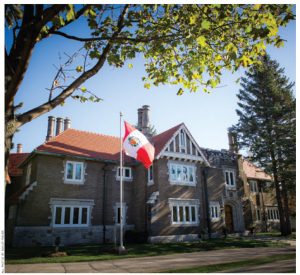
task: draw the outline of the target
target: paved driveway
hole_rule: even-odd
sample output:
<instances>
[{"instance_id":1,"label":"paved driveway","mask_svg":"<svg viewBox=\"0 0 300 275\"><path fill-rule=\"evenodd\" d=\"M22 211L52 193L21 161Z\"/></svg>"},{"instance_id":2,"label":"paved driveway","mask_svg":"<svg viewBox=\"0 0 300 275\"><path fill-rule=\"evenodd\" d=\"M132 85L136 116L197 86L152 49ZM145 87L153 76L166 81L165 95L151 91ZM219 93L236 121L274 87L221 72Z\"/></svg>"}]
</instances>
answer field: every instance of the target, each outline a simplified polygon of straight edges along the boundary
<instances>
[{"instance_id":1,"label":"paved driveway","mask_svg":"<svg viewBox=\"0 0 300 275\"><path fill-rule=\"evenodd\" d=\"M284 248L253 248L231 249L223 250L205 251L190 253L185 253L162 256L136 258L122 259L118 260L98 261L75 263L36 264L28 264L6 265L5 273L10 273L143 273L160 272L166 270L192 267L206 265L210 265L257 258L275 255L291 253L295 253L295 247L286 247ZM269 269L267 272L276 272Z\"/></svg>"}]
</instances>

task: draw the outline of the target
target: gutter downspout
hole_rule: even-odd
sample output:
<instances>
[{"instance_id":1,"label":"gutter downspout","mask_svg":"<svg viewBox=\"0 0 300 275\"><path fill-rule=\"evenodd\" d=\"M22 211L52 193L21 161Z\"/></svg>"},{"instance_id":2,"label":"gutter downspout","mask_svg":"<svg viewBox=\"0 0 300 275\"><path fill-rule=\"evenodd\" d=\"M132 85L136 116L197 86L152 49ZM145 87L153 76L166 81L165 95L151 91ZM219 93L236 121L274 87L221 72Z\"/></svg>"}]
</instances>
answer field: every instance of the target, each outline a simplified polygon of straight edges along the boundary
<instances>
[{"instance_id":1,"label":"gutter downspout","mask_svg":"<svg viewBox=\"0 0 300 275\"><path fill-rule=\"evenodd\" d=\"M207 223L208 235L209 239L211 239L211 223L209 209L208 191L207 184L207 180L206 167L204 167L203 172L204 191L205 202L206 208L206 219Z\"/></svg>"},{"instance_id":2,"label":"gutter downspout","mask_svg":"<svg viewBox=\"0 0 300 275\"><path fill-rule=\"evenodd\" d=\"M106 164L105 164L102 169L103 171L103 197L102 212L102 216L103 234L103 243L106 243L106 222L105 215L106 211L105 207L106 203L106 175L107 171L106 169L108 165Z\"/></svg>"}]
</instances>

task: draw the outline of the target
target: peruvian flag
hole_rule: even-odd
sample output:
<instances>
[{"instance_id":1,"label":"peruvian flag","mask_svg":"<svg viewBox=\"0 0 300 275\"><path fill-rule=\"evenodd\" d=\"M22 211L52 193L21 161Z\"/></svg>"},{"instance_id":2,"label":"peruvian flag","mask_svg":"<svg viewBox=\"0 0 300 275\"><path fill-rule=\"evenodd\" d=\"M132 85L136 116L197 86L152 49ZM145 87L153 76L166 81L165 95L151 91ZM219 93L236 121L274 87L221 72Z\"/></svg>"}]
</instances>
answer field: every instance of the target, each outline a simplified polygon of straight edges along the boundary
<instances>
[{"instance_id":1,"label":"peruvian flag","mask_svg":"<svg viewBox=\"0 0 300 275\"><path fill-rule=\"evenodd\" d=\"M154 153L155 149L154 148L143 134L131 125L125 121L124 120L125 128L125 135L123 140L123 144L124 150L127 155L132 157L142 162L145 167L148 168L150 167L153 161L154 157Z\"/></svg>"}]
</instances>

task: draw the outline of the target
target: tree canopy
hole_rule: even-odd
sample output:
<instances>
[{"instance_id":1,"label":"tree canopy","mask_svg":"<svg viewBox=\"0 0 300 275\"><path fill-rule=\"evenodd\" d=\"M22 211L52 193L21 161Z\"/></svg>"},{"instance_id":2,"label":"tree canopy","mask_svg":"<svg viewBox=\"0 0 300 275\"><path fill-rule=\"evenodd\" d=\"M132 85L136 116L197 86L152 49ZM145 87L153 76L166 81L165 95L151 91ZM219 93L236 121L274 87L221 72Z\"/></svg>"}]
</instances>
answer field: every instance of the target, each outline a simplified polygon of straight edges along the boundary
<instances>
[{"instance_id":1,"label":"tree canopy","mask_svg":"<svg viewBox=\"0 0 300 275\"><path fill-rule=\"evenodd\" d=\"M12 137L18 128L63 103L69 97L83 101L99 101L99 96L83 87L84 82L98 73L106 62L113 67L122 67L127 60L134 59L138 54L144 57L146 74L143 79L145 88L150 88L151 85L170 84L177 84L181 87L177 92L178 96L185 91L195 92L201 87L206 91L218 85L223 70L235 71L239 68L255 64L264 53L267 44L272 44L280 48L284 42L278 34L278 28L286 25L294 16L291 10L292 6L284 4L276 5L249 5L245 4L235 5L206 4L200 5L148 5L130 4L118 5L104 4L94 5L90 4L78 5L67 4L59 5L26 4L19 5L7 4L5 8L5 19L6 27L13 37L11 44L6 43L5 52L5 111L6 133L6 156L10 150ZM26 74L33 50L43 40L51 39L55 35L67 39L82 42L80 65L73 61L77 54L72 55L58 68L55 78L49 81L49 100L40 105L23 113L16 113L20 106L15 104L14 99ZM85 22L90 34L88 37L80 37L65 28L81 18ZM67 77L70 71L74 72L72 77Z\"/></svg>"}]
</instances>

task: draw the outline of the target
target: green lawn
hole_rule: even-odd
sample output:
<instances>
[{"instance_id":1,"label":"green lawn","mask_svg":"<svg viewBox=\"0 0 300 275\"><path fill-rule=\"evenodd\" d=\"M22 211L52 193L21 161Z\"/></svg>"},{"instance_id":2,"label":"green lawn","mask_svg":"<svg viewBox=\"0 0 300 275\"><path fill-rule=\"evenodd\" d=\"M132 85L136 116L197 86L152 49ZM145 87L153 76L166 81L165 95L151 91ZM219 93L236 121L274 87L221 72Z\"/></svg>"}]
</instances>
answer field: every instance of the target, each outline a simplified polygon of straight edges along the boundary
<instances>
[{"instance_id":1,"label":"green lawn","mask_svg":"<svg viewBox=\"0 0 300 275\"><path fill-rule=\"evenodd\" d=\"M275 255L262 258L246 260L227 263L221 264L202 266L190 268L178 269L167 270L160 272L163 273L215 273L233 269L238 268L256 266L283 260L295 259L296 261L296 255L294 254L286 254L284 255ZM292 270L289 272L294 272L297 270Z\"/></svg>"},{"instance_id":2,"label":"green lawn","mask_svg":"<svg viewBox=\"0 0 300 275\"><path fill-rule=\"evenodd\" d=\"M5 259L6 264L29 263L44 263L67 262L93 261L98 260L106 260L133 257L155 256L178 253L182 253L221 249L240 248L286 246L286 244L277 243L277 242L250 240L252 239L243 239L229 238L225 239L218 239L187 243L155 244L125 244L128 253L124 255L119 255L113 251L112 245L103 245L99 244L83 245L63 247L60 251L66 252L68 256L56 257L52 257L44 256L53 251L53 247L16 248L8 248L5 252Z\"/></svg>"}]
</instances>

